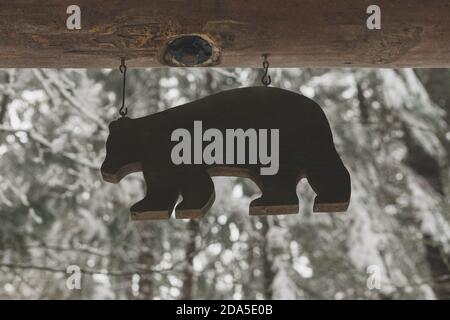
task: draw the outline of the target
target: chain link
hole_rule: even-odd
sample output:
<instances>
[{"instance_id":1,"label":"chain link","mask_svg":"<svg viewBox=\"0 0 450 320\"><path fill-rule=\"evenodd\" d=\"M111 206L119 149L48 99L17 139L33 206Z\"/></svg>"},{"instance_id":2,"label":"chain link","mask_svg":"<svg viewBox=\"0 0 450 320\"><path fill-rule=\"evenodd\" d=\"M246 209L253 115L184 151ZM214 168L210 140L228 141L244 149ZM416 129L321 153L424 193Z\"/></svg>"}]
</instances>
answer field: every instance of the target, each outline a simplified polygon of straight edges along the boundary
<instances>
[{"instance_id":1,"label":"chain link","mask_svg":"<svg viewBox=\"0 0 450 320\"><path fill-rule=\"evenodd\" d=\"M125 97L126 79L126 74L127 68L125 64L125 58L121 58L121 64L119 68L120 72L123 74L123 78L122 97L122 104L119 110L119 114L123 117L125 117L127 114L128 108L125 108Z\"/></svg>"},{"instance_id":2,"label":"chain link","mask_svg":"<svg viewBox=\"0 0 450 320\"><path fill-rule=\"evenodd\" d=\"M262 62L264 73L261 80L263 85L268 86L271 84L271 78L268 74L269 63L267 59L268 55L269 54L264 54L262 55L263 59L263 64Z\"/></svg>"}]
</instances>

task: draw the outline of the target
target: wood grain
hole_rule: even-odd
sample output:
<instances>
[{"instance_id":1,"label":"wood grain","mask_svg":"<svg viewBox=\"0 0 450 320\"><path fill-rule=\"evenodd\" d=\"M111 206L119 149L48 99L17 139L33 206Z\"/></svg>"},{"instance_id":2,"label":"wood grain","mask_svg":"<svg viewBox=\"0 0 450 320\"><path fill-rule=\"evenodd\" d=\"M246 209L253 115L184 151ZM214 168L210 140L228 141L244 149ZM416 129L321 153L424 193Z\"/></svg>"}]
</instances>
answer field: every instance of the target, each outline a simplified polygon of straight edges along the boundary
<instances>
[{"instance_id":1,"label":"wood grain","mask_svg":"<svg viewBox=\"0 0 450 320\"><path fill-rule=\"evenodd\" d=\"M197 1L169 0L140 1L136 0L110 0L106 1L86 0L75 1L82 9L82 30L66 30L66 8L73 2L56 0L41 1L19 0L0 2L0 67L114 68L118 66L120 57L125 56L129 67L148 67L161 66L161 55L166 44L173 38L183 34L198 34L210 38L219 54L215 65L222 67L261 67L261 53L269 53L272 67L330 67L347 66L370 67L450 67L450 0L376 0L382 11L382 30L369 31L366 27L366 8L375 2L368 0L286 0L279 2L272 0L201 0Z\"/></svg>"}]
</instances>

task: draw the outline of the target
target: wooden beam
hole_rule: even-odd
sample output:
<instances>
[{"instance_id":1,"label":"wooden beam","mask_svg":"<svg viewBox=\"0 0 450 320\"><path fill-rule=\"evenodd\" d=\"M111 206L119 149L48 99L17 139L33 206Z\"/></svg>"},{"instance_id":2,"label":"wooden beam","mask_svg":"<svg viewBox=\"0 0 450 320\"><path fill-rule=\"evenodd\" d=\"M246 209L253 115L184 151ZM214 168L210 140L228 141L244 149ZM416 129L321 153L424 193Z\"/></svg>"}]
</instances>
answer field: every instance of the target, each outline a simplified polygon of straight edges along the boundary
<instances>
[{"instance_id":1,"label":"wooden beam","mask_svg":"<svg viewBox=\"0 0 450 320\"><path fill-rule=\"evenodd\" d=\"M185 34L195 34L211 44L214 57L202 65L226 67L261 67L261 53L269 53L270 67L330 67L347 66L370 67L450 67L450 0L293 0L156 0L150 1L128 0L110 0L106 1L84 0L67 1L57 0L40 1L24 0L0 1L0 67L50 67L117 68L121 56L128 58L127 64L132 67L148 67L171 65L196 64L188 59L179 64L164 56L168 43ZM371 3L381 7L382 30L368 30L366 26L367 8ZM81 30L66 30L67 6L77 4L81 9Z\"/></svg>"}]
</instances>

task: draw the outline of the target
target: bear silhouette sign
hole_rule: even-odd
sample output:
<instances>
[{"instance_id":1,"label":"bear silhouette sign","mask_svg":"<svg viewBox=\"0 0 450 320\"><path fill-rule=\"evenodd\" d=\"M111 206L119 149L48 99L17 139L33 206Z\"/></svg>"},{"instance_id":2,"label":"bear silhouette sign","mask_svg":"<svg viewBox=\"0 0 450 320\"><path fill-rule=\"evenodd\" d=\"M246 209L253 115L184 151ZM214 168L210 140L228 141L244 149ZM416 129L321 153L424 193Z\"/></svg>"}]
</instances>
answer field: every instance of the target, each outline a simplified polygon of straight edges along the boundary
<instances>
[{"instance_id":1,"label":"bear silhouette sign","mask_svg":"<svg viewBox=\"0 0 450 320\"><path fill-rule=\"evenodd\" d=\"M332 212L347 211L351 193L350 176L335 148L329 123L321 108L309 98L287 90L269 87L250 87L221 92L190 103L137 119L122 118L112 122L109 127L110 133L106 143L106 157L101 168L102 177L106 182L118 183L124 177L133 172L142 171L147 187L145 198L131 206L131 218L137 220L168 219L175 210L175 218L200 218L207 212L214 202L215 193L211 176L232 176L250 178L262 190L262 196L250 203L249 215L271 215L299 213L299 199L296 192L296 185L305 177L316 194L313 207L313 212Z\"/></svg>"}]
</instances>

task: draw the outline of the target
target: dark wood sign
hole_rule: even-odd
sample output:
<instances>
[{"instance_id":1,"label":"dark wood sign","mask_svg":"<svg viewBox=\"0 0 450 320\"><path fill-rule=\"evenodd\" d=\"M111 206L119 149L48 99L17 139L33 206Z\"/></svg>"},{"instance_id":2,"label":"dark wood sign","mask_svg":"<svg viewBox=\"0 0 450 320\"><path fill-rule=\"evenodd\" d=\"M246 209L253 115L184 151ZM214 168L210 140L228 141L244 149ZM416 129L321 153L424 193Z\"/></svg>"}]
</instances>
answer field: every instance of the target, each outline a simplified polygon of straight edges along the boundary
<instances>
[{"instance_id":1,"label":"dark wood sign","mask_svg":"<svg viewBox=\"0 0 450 320\"><path fill-rule=\"evenodd\" d=\"M137 119L122 118L109 124L110 134L106 143L106 157L101 169L103 180L117 184L125 175L142 170L147 186L146 198L131 206L132 219L168 219L175 208L176 218L195 218L203 216L213 204L215 197L214 186L210 176L233 176L249 178L257 184L264 195L250 203L250 215L263 215L299 213L299 202L296 192L297 183L305 177L316 194L313 212L329 212L346 211L349 204L351 190L350 177L335 148L330 127L323 111L314 101L296 93L278 88L264 87L250 87L221 92L193 102L158 113ZM176 206L180 195L184 199Z\"/></svg>"}]
</instances>

